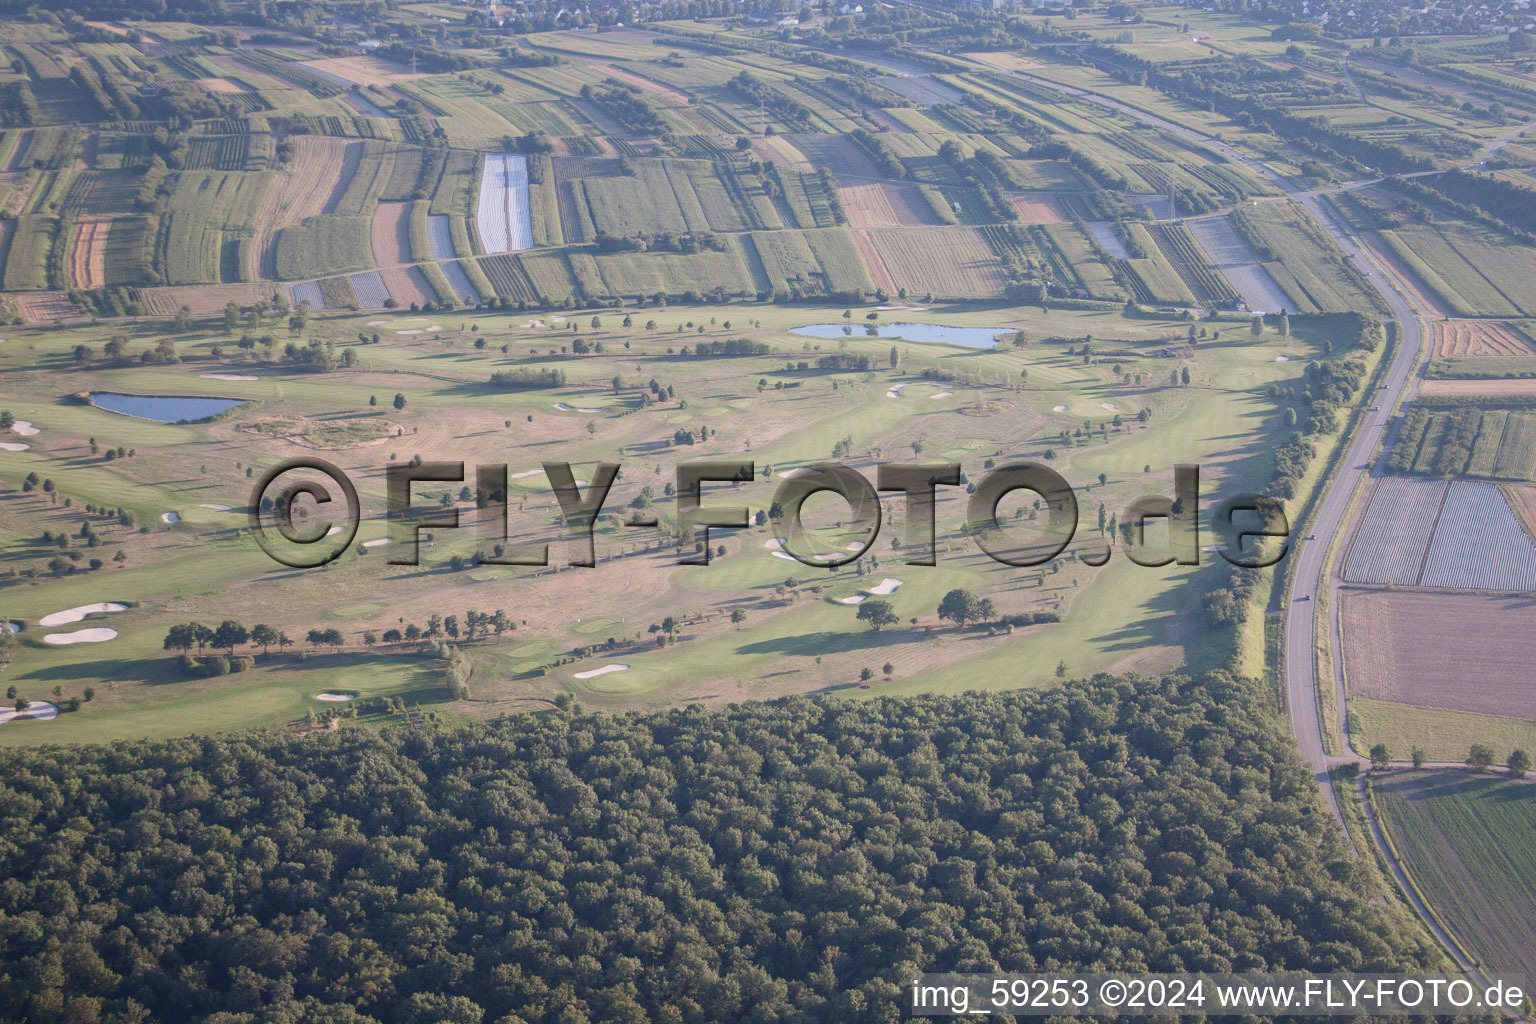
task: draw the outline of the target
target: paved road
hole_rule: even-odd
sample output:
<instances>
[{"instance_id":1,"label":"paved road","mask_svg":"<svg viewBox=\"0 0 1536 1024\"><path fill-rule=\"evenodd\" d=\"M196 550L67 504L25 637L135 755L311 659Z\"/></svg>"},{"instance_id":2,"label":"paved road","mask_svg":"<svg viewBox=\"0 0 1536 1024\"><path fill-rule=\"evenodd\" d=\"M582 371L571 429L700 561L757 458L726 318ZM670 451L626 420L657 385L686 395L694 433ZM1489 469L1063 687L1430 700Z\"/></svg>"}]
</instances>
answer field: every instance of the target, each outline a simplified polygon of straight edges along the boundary
<instances>
[{"instance_id":1,"label":"paved road","mask_svg":"<svg viewBox=\"0 0 1536 1024\"><path fill-rule=\"evenodd\" d=\"M1289 711L1294 736L1315 774L1325 800L1336 816L1341 814L1328 772L1332 760L1325 751L1314 678L1314 607L1329 538L1342 529L1351 493L1362 477L1369 473L1369 456L1390 425L1391 411L1407 384L1423 338L1419 317L1385 271L1346 225L1335 220L1319 199L1319 191L1299 186L1263 163L1210 136L1091 91L1021 72L1004 71L1017 78L1110 109L1215 151L1257 173L1304 207L1346 255L1355 260L1400 325L1400 337L1385 382L1387 387L1369 400L1381 410L1368 412L1361 428L1353 438L1341 468L1304 530L1320 540L1297 542L1289 556L1295 560L1287 619L1285 668Z\"/></svg>"}]
</instances>

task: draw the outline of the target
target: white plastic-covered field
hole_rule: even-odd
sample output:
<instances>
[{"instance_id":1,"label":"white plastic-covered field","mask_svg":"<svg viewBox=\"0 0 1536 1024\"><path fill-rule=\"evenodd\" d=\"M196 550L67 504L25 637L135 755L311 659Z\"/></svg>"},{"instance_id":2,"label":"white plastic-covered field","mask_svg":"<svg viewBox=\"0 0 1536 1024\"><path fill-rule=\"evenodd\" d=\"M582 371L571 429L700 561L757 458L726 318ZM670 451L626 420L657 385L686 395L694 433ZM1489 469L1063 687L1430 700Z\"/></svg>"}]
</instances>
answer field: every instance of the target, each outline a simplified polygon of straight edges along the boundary
<instances>
[{"instance_id":1,"label":"white plastic-covered field","mask_svg":"<svg viewBox=\"0 0 1536 1024\"><path fill-rule=\"evenodd\" d=\"M463 302L471 304L478 303L480 298L460 263L456 261L446 261L438 264L455 295Z\"/></svg>"},{"instance_id":2,"label":"white plastic-covered field","mask_svg":"<svg viewBox=\"0 0 1536 1024\"><path fill-rule=\"evenodd\" d=\"M1536 591L1536 550L1498 486L1489 483L1458 481L1451 485L1437 524L1420 581L1421 586L1516 591Z\"/></svg>"},{"instance_id":3,"label":"white plastic-covered field","mask_svg":"<svg viewBox=\"0 0 1536 1024\"><path fill-rule=\"evenodd\" d=\"M1225 217L1187 221L1190 233L1210 258L1213 265L1243 299L1250 310L1275 313L1288 308L1291 304L1269 273L1248 248Z\"/></svg>"},{"instance_id":4,"label":"white plastic-covered field","mask_svg":"<svg viewBox=\"0 0 1536 1024\"><path fill-rule=\"evenodd\" d=\"M292 286L291 291L293 306L299 306L307 302L311 310L324 310L326 306L318 282L303 282Z\"/></svg>"},{"instance_id":5,"label":"white plastic-covered field","mask_svg":"<svg viewBox=\"0 0 1536 1024\"><path fill-rule=\"evenodd\" d=\"M518 154L484 154L479 192L476 224L483 248L489 254L510 252L533 248L526 157Z\"/></svg>"},{"instance_id":6,"label":"white plastic-covered field","mask_svg":"<svg viewBox=\"0 0 1536 1024\"><path fill-rule=\"evenodd\" d=\"M454 250L450 219L449 215L429 215L428 220L428 228L429 242L433 258L437 260L451 260L457 255Z\"/></svg>"},{"instance_id":7,"label":"white plastic-covered field","mask_svg":"<svg viewBox=\"0 0 1536 1024\"><path fill-rule=\"evenodd\" d=\"M1343 577L1350 582L1416 586L1447 485L1444 481L1385 477L1378 481L1346 560Z\"/></svg>"},{"instance_id":8,"label":"white plastic-covered field","mask_svg":"<svg viewBox=\"0 0 1536 1024\"><path fill-rule=\"evenodd\" d=\"M384 308L390 296L387 288L380 274L376 271L355 273L348 278L361 308Z\"/></svg>"}]
</instances>

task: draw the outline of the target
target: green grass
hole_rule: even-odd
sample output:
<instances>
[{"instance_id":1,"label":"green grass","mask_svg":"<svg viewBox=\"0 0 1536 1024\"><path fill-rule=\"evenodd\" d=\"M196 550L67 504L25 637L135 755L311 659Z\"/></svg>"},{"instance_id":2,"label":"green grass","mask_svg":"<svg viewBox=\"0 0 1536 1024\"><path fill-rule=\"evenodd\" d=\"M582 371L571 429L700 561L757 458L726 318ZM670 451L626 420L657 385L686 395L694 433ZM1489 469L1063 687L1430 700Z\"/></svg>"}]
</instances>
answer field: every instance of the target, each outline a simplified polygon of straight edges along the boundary
<instances>
[{"instance_id":1,"label":"green grass","mask_svg":"<svg viewBox=\"0 0 1536 1024\"><path fill-rule=\"evenodd\" d=\"M255 257L239 242L252 236L264 195L272 177L266 173L190 171L179 174L160 228L164 249L159 258L167 284L215 283L253 279ZM235 245L239 254L232 267L225 247Z\"/></svg>"},{"instance_id":2,"label":"green grass","mask_svg":"<svg viewBox=\"0 0 1536 1024\"><path fill-rule=\"evenodd\" d=\"M360 216L322 215L309 218L301 224L284 228L277 237L276 263L278 276L285 280L300 280L338 273L369 269L373 266L370 239L370 223L368 218Z\"/></svg>"},{"instance_id":3,"label":"green grass","mask_svg":"<svg viewBox=\"0 0 1536 1024\"><path fill-rule=\"evenodd\" d=\"M1536 786L1516 781L1456 771L1394 772L1372 780L1373 799L1409 875L1438 916L1490 972L1536 974L1536 924L1529 912L1529 895L1536 890L1536 847L1529 841L1536 828Z\"/></svg>"},{"instance_id":4,"label":"green grass","mask_svg":"<svg viewBox=\"0 0 1536 1024\"><path fill-rule=\"evenodd\" d=\"M1363 757L1374 743L1385 742L1397 757L1405 757L1414 746L1422 747L1430 760L1460 762L1465 759L1472 744L1491 745L1500 764L1514 748L1536 751L1536 722L1518 718L1493 716L1351 697L1349 701L1352 743Z\"/></svg>"}]
</instances>

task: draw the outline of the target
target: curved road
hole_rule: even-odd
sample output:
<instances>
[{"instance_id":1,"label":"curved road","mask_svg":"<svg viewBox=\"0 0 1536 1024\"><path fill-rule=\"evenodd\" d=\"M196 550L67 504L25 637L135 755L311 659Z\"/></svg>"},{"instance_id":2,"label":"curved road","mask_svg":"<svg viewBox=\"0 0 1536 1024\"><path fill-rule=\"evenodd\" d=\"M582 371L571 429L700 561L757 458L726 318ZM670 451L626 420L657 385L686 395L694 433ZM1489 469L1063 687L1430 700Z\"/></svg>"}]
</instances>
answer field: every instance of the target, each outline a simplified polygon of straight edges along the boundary
<instances>
[{"instance_id":1,"label":"curved road","mask_svg":"<svg viewBox=\"0 0 1536 1024\"><path fill-rule=\"evenodd\" d=\"M1300 540L1290 557L1296 559L1286 609L1285 673L1289 716L1294 737L1315 774L1324 799L1342 824L1342 816L1329 769L1333 763L1357 760L1348 753L1347 720L1341 683L1334 669L1335 706L1345 752L1331 757L1325 750L1316 676L1316 596L1331 584L1324 571L1330 540L1344 532L1353 492L1372 472L1371 455L1381 446L1384 459L1396 407L1413 382L1413 373L1424 339L1422 314L1390 271L1365 244L1320 201L1320 191L1300 188L1259 160L1247 156L1216 139L1101 94L1016 71L1002 71L1041 87L1107 108L1213 150L1259 174L1305 208L1339 248L1356 263L1386 305L1398 326L1398 338L1381 387L1365 399L1369 404L1358 430L1350 440L1344 457L1305 529L1316 541ZM1388 845L1364 790L1363 776L1358 781L1367 831L1405 898L1431 933L1464 972L1477 970L1424 904ZM1490 145L1490 154L1532 126L1524 126ZM1339 609L1334 599L1325 618L1326 628L1333 631Z\"/></svg>"}]
</instances>

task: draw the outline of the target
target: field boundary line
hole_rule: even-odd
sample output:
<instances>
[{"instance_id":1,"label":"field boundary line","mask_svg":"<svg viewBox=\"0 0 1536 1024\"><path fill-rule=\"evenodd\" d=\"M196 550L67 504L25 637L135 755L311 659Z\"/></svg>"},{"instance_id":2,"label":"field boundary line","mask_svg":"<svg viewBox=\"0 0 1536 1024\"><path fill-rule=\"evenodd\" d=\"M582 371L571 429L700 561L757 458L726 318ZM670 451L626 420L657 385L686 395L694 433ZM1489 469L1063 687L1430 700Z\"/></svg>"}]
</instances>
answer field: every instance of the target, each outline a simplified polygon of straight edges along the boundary
<instances>
[{"instance_id":1,"label":"field boundary line","mask_svg":"<svg viewBox=\"0 0 1536 1024\"><path fill-rule=\"evenodd\" d=\"M1429 535L1429 540L1422 555L1420 567L1415 577L1415 586L1423 586L1423 575L1427 568L1427 563L1430 551L1433 549L1435 536L1438 530L1453 481L1443 481L1441 499L1437 511L1434 524Z\"/></svg>"}]
</instances>

